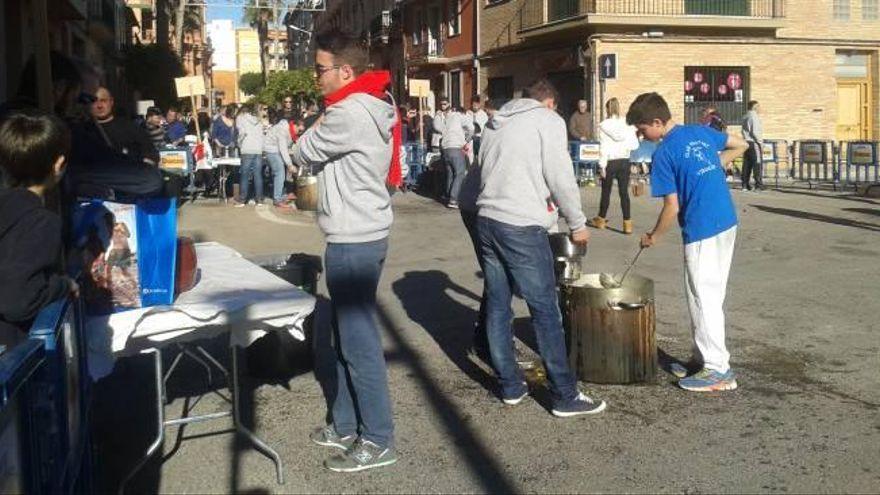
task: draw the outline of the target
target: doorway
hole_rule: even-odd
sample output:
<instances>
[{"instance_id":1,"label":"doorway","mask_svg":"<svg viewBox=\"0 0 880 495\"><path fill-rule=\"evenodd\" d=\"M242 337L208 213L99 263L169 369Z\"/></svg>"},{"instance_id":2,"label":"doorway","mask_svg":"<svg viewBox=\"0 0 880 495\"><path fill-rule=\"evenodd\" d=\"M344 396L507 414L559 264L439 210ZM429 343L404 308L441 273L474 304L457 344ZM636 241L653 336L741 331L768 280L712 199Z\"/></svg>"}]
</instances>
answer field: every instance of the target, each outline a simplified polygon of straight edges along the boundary
<instances>
[{"instance_id":1,"label":"doorway","mask_svg":"<svg viewBox=\"0 0 880 495\"><path fill-rule=\"evenodd\" d=\"M859 52L838 51L836 58L835 74L837 79L837 107L836 140L846 141L869 140L873 135L873 126L872 111L874 103L872 101L872 90L873 84L870 67L870 54Z\"/></svg>"}]
</instances>

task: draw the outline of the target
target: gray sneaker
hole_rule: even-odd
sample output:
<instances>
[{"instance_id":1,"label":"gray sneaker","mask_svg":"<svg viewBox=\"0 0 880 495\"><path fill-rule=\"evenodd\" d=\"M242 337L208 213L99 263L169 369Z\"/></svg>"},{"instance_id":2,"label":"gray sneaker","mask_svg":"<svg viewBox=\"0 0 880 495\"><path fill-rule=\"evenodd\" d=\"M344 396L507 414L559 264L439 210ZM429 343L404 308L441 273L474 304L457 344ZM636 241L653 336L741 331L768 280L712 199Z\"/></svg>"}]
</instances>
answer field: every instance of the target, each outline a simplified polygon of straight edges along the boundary
<instances>
[{"instance_id":1,"label":"gray sneaker","mask_svg":"<svg viewBox=\"0 0 880 495\"><path fill-rule=\"evenodd\" d=\"M317 445L337 448L343 450L347 450L355 443L356 435L340 436L332 425L328 425L317 429L312 433L310 435L310 440Z\"/></svg>"},{"instance_id":2,"label":"gray sneaker","mask_svg":"<svg viewBox=\"0 0 880 495\"><path fill-rule=\"evenodd\" d=\"M368 440L358 439L345 453L332 456L324 462L324 466L328 469L335 472L355 472L394 464L398 460L396 452L392 447L382 447Z\"/></svg>"}]
</instances>

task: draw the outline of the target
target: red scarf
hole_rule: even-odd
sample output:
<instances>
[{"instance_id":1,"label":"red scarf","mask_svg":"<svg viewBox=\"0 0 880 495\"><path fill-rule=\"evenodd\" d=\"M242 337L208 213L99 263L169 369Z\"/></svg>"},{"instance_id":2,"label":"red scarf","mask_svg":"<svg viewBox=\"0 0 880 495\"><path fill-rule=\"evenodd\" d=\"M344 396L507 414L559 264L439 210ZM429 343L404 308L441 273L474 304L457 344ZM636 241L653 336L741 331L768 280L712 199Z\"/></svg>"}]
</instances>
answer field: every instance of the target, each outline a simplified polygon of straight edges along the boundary
<instances>
[{"instance_id":1,"label":"red scarf","mask_svg":"<svg viewBox=\"0 0 880 495\"><path fill-rule=\"evenodd\" d=\"M382 100L386 98L386 89L390 88L391 80L390 71L369 71L362 74L349 84L329 95L325 96L325 108L341 101L353 94L360 93L365 93ZM392 129L392 139L393 147L390 168L386 179L387 183L395 187L400 187L402 183L402 174L400 160L400 149L402 145L402 123L398 110L395 106L396 121Z\"/></svg>"}]
</instances>

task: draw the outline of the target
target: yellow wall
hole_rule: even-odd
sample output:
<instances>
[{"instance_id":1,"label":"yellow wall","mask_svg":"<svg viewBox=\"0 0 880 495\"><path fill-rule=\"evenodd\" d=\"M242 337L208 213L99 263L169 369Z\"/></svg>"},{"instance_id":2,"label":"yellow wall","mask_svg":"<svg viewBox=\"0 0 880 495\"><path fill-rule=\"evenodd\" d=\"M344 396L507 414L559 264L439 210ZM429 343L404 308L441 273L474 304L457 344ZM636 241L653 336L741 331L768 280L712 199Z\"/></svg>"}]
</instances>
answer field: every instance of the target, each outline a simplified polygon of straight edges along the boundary
<instances>
[{"instance_id":1,"label":"yellow wall","mask_svg":"<svg viewBox=\"0 0 880 495\"><path fill-rule=\"evenodd\" d=\"M254 72L258 73L262 71L260 59L259 40L256 30L252 29L238 29L236 32L237 65L239 74Z\"/></svg>"},{"instance_id":2,"label":"yellow wall","mask_svg":"<svg viewBox=\"0 0 880 495\"><path fill-rule=\"evenodd\" d=\"M862 20L862 0L850 0L850 20L846 21L833 20L833 0L787 0L785 7L786 26L778 31L777 36L781 38L801 38L847 40L867 40L880 41L880 20Z\"/></svg>"}]
</instances>

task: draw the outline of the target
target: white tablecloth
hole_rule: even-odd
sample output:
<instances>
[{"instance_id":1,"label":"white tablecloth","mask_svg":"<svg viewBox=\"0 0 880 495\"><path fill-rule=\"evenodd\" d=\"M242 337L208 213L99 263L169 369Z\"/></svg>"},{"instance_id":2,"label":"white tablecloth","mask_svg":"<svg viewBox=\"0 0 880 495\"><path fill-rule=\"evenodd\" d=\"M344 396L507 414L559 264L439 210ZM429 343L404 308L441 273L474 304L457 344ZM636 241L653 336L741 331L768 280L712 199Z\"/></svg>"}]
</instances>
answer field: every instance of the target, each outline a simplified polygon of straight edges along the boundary
<instances>
[{"instance_id":1,"label":"white tablecloth","mask_svg":"<svg viewBox=\"0 0 880 495\"><path fill-rule=\"evenodd\" d=\"M198 243L196 247L199 272L195 288L180 295L173 305L144 308L89 318L86 323L88 340L90 373L96 380L111 373L116 356L135 354L146 349L182 342L212 337L229 330L231 345L246 346L272 330L285 330L299 340L304 340L303 327L304 319L315 310L315 298L271 273L245 259L237 251L218 243Z\"/></svg>"}]
</instances>

